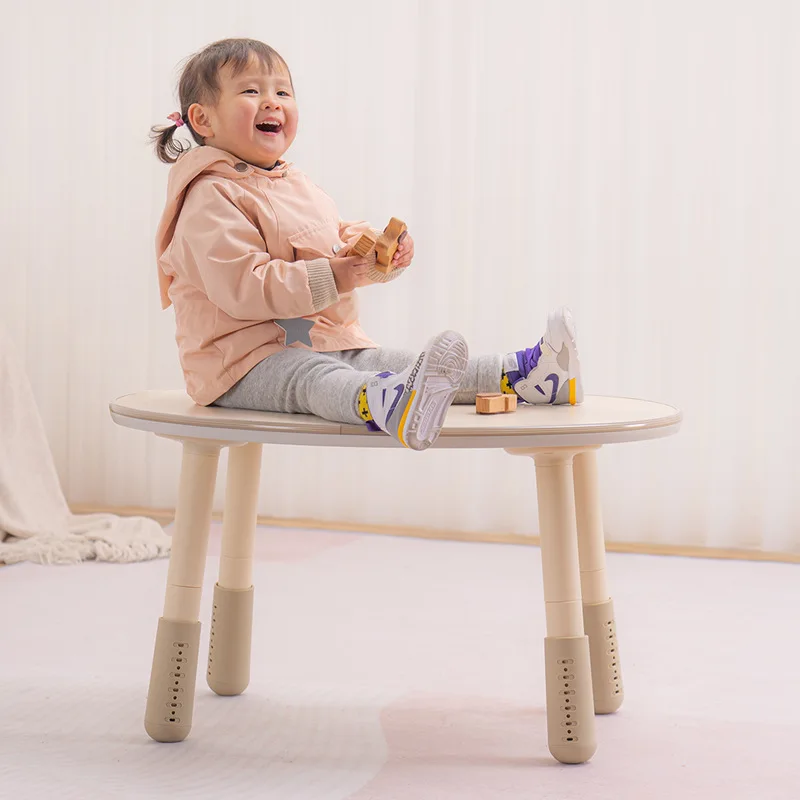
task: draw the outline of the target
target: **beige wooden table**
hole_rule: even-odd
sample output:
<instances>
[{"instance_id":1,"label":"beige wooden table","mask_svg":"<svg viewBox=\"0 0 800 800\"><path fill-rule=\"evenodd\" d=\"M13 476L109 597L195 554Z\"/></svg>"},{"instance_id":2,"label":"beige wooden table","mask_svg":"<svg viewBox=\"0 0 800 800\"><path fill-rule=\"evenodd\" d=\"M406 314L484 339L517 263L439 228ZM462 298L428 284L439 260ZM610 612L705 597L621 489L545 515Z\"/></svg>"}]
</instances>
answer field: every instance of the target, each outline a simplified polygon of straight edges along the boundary
<instances>
[{"instance_id":1,"label":"beige wooden table","mask_svg":"<svg viewBox=\"0 0 800 800\"><path fill-rule=\"evenodd\" d=\"M568 764L587 761L596 750L594 713L612 713L622 704L623 692L613 606L607 584L596 453L601 445L659 438L678 432L682 414L671 406L636 399L590 396L579 406L522 406L514 413L491 416L477 415L474 406L452 406L435 448L503 448L508 454L534 458L537 485L546 623L545 654L548 747L555 758ZM262 444L350 447L401 447L390 436L309 416L197 407L182 391L149 391L122 397L109 405L115 423L182 442L183 456L163 615L158 624L145 720L148 735L161 742L183 741L191 729L200 638L199 609L220 448L230 447L219 575L215 588L207 674L209 688L221 695L240 694L249 683L253 600L252 563Z\"/></svg>"}]
</instances>

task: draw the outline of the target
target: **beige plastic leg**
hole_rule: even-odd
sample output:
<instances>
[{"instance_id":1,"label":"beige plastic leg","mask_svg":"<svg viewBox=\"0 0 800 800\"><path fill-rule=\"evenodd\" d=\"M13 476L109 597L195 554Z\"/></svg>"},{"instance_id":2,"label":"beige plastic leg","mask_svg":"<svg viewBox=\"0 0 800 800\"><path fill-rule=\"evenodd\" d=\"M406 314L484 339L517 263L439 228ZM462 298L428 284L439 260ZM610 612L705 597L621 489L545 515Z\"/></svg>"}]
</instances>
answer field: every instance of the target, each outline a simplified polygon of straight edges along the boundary
<instances>
[{"instance_id":1,"label":"beige plastic leg","mask_svg":"<svg viewBox=\"0 0 800 800\"><path fill-rule=\"evenodd\" d=\"M253 608L253 588L239 590L222 588L218 583L215 587L207 673L207 681L210 688L218 695L237 695L242 693L249 684L250 676L251 643Z\"/></svg>"},{"instance_id":2,"label":"beige plastic leg","mask_svg":"<svg viewBox=\"0 0 800 800\"><path fill-rule=\"evenodd\" d=\"M182 465L163 617L159 618L145 717L145 729L152 738L161 742L175 742L184 740L191 730L200 635L199 611L219 453L222 443L198 440L184 440Z\"/></svg>"},{"instance_id":3,"label":"beige plastic leg","mask_svg":"<svg viewBox=\"0 0 800 800\"><path fill-rule=\"evenodd\" d=\"M577 542L572 462L575 451L566 449L544 450L510 450L511 454L533 456L536 467L536 473L546 618L545 661L548 743L549 750L556 759L564 763L581 763L589 760L596 750L595 723L588 638L584 633Z\"/></svg>"},{"instance_id":4,"label":"beige plastic leg","mask_svg":"<svg viewBox=\"0 0 800 800\"><path fill-rule=\"evenodd\" d=\"M245 445L231 448L229 455L219 580L215 588L207 674L207 681L210 688L219 695L237 695L242 693L249 683L250 671L253 603L252 566L262 451L262 444L250 443Z\"/></svg>"},{"instance_id":5,"label":"beige plastic leg","mask_svg":"<svg viewBox=\"0 0 800 800\"><path fill-rule=\"evenodd\" d=\"M199 622L175 621L160 617L158 623L145 720L145 729L152 738L160 742L180 742L187 737L191 728L201 626Z\"/></svg>"},{"instance_id":6,"label":"beige plastic leg","mask_svg":"<svg viewBox=\"0 0 800 800\"><path fill-rule=\"evenodd\" d=\"M584 629L589 639L595 712L599 714L612 713L620 707L624 699L613 606L607 584L604 533L602 521L596 449L576 454L574 461L574 479L580 572L583 606Z\"/></svg>"},{"instance_id":7,"label":"beige plastic leg","mask_svg":"<svg viewBox=\"0 0 800 800\"><path fill-rule=\"evenodd\" d=\"M613 602L610 598L607 602L583 606L584 628L589 640L595 713L600 714L612 713L619 709L624 699L624 694L619 663L619 652L616 636Z\"/></svg>"}]
</instances>

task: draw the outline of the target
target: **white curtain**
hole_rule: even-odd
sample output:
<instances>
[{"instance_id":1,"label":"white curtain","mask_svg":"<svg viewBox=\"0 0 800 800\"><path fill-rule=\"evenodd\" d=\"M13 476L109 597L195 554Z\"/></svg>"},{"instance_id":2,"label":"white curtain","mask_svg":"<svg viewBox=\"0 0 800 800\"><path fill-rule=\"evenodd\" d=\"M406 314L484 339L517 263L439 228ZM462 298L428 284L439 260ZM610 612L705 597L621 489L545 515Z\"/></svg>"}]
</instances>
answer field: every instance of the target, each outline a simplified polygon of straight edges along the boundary
<instances>
[{"instance_id":1,"label":"white curtain","mask_svg":"<svg viewBox=\"0 0 800 800\"><path fill-rule=\"evenodd\" d=\"M606 527L610 539L799 551L800 521L797 500L798 294L800 194L800 5L794 0L589 0L362 2L71 2L4 2L0 8L0 68L4 77L0 158L0 315L24 358L67 497L74 504L169 507L175 503L180 451L176 444L112 425L107 401L144 388L181 388L172 313L159 310L152 245L169 171L148 149L147 130L178 107L175 88L180 60L215 39L237 35L262 39L282 53L293 71L300 107L300 134L287 156L337 199L342 216L384 224L392 214L406 220L416 241L416 263L402 281L362 291L363 320L368 333L384 345L420 348L430 334L449 326L464 332L474 353L517 349L537 342L548 309L565 302L575 310L587 393L642 397L672 403L686 412L682 433L671 439L601 450ZM275 516L530 534L537 532L533 464L496 452L396 452L266 447L260 513Z\"/></svg>"}]
</instances>

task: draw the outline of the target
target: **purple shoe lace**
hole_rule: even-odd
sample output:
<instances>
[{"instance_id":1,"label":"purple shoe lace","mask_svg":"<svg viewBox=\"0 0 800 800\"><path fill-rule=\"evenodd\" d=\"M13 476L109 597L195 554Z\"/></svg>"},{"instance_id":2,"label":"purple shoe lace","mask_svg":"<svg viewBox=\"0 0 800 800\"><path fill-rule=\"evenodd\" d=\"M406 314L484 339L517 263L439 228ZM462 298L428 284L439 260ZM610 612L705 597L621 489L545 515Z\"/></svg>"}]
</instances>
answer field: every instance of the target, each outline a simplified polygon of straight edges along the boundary
<instances>
[{"instance_id":1,"label":"purple shoe lace","mask_svg":"<svg viewBox=\"0 0 800 800\"><path fill-rule=\"evenodd\" d=\"M541 354L541 341L533 348L526 348L515 353L519 370L505 371L509 381L513 389L514 384L521 379L526 378L537 365Z\"/></svg>"}]
</instances>

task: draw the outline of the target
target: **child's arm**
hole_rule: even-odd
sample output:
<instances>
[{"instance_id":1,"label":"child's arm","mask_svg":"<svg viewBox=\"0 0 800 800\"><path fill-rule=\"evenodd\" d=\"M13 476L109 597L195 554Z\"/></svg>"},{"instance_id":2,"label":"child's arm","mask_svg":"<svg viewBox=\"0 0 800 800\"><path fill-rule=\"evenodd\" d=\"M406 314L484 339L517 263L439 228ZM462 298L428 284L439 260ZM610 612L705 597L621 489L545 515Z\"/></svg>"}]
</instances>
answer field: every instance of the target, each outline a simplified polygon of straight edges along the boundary
<instances>
[{"instance_id":1,"label":"child's arm","mask_svg":"<svg viewBox=\"0 0 800 800\"><path fill-rule=\"evenodd\" d=\"M234 202L228 193L228 185L211 181L201 181L194 185L187 195L170 249L169 259L176 272L205 293L211 301L229 316L237 319L259 321L307 316L318 312L338 301L339 295L329 258L290 262L271 258L258 228Z\"/></svg>"}]
</instances>

